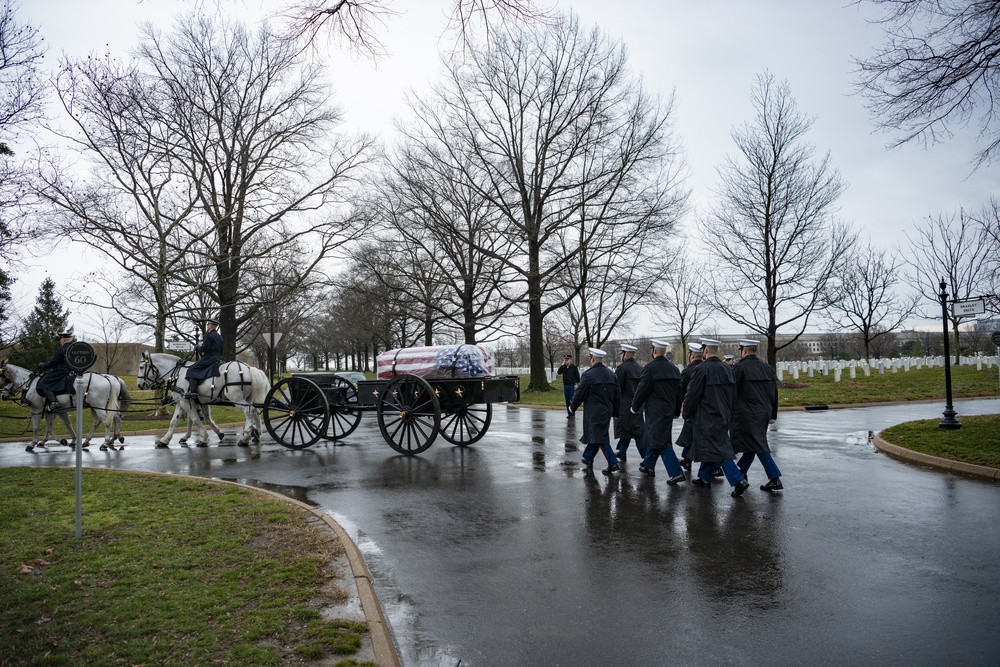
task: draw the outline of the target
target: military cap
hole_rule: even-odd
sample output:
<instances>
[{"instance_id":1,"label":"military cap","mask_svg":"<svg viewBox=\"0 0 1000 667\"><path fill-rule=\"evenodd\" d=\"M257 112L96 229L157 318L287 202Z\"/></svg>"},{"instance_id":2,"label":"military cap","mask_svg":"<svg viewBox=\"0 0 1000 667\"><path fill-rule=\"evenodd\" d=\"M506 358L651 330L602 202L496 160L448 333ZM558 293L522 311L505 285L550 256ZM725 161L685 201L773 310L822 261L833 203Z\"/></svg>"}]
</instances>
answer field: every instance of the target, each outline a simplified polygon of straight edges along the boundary
<instances>
[{"instance_id":1,"label":"military cap","mask_svg":"<svg viewBox=\"0 0 1000 667\"><path fill-rule=\"evenodd\" d=\"M633 352L637 351L637 347L627 344L621 344L620 347L623 352Z\"/></svg>"},{"instance_id":2,"label":"military cap","mask_svg":"<svg viewBox=\"0 0 1000 667\"><path fill-rule=\"evenodd\" d=\"M699 343L689 343L688 346L690 352L701 352L703 346Z\"/></svg>"},{"instance_id":3,"label":"military cap","mask_svg":"<svg viewBox=\"0 0 1000 667\"><path fill-rule=\"evenodd\" d=\"M588 351L590 356L597 358L603 358L608 355L605 351L595 348L589 348Z\"/></svg>"},{"instance_id":4,"label":"military cap","mask_svg":"<svg viewBox=\"0 0 1000 667\"><path fill-rule=\"evenodd\" d=\"M759 341L754 339L739 339L738 343L739 347L759 347Z\"/></svg>"},{"instance_id":5,"label":"military cap","mask_svg":"<svg viewBox=\"0 0 1000 667\"><path fill-rule=\"evenodd\" d=\"M670 347L669 343L661 340L651 340L651 345L655 348L666 349Z\"/></svg>"},{"instance_id":6,"label":"military cap","mask_svg":"<svg viewBox=\"0 0 1000 667\"><path fill-rule=\"evenodd\" d=\"M62 332L58 333L58 338L71 338L73 337L73 333L71 332Z\"/></svg>"},{"instance_id":7,"label":"military cap","mask_svg":"<svg viewBox=\"0 0 1000 667\"><path fill-rule=\"evenodd\" d=\"M709 347L719 347L721 344L721 342L715 339L703 338L701 341L702 346Z\"/></svg>"}]
</instances>

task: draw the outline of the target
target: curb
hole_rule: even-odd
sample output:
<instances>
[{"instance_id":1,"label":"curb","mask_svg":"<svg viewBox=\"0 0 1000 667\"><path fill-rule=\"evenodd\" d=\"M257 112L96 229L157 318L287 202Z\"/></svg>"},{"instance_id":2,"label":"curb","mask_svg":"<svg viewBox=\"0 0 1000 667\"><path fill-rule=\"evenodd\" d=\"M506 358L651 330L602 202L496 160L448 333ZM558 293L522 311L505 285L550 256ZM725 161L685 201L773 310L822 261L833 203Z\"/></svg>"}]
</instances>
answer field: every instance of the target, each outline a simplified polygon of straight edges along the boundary
<instances>
[{"instance_id":1,"label":"curb","mask_svg":"<svg viewBox=\"0 0 1000 667\"><path fill-rule=\"evenodd\" d=\"M874 436L873 441L876 448L880 451L903 460L928 466L946 472L967 475L989 480L1000 483L1000 469L951 460L907 449L891 443L883 439L880 432Z\"/></svg>"}]
</instances>

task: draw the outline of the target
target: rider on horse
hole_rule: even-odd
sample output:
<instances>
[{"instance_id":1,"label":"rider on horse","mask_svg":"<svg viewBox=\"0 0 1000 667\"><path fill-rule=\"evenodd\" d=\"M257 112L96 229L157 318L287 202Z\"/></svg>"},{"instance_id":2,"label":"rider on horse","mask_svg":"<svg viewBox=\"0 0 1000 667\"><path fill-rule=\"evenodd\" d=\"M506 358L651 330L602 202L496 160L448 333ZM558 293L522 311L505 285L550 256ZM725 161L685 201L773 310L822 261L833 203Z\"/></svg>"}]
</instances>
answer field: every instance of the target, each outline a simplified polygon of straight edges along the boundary
<instances>
[{"instance_id":1,"label":"rider on horse","mask_svg":"<svg viewBox=\"0 0 1000 667\"><path fill-rule=\"evenodd\" d=\"M60 344L49 361L38 364L38 370L45 372L38 381L35 389L47 399L45 412L56 412L60 406L56 393L64 391L67 377L72 372L66 360L66 353L72 341L73 336L71 332L62 332L58 334Z\"/></svg>"},{"instance_id":2,"label":"rider on horse","mask_svg":"<svg viewBox=\"0 0 1000 667\"><path fill-rule=\"evenodd\" d=\"M187 398L198 398L198 387L202 381L215 375L216 365L221 361L223 349L223 339L218 331L219 323L214 320L206 320L203 342L196 350L199 355L199 359L187 369L186 378L188 379Z\"/></svg>"}]
</instances>

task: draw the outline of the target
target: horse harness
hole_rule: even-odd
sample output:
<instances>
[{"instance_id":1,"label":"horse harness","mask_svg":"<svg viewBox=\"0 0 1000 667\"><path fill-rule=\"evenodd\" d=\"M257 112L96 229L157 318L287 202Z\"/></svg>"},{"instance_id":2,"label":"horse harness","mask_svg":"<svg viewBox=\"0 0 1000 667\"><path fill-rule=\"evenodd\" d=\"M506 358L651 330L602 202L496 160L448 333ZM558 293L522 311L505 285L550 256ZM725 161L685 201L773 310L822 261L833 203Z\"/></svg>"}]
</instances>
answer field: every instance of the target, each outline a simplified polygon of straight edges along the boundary
<instances>
[{"instance_id":1,"label":"horse harness","mask_svg":"<svg viewBox=\"0 0 1000 667\"><path fill-rule=\"evenodd\" d=\"M229 387L241 387L251 386L252 382L244 377L244 365L247 369L248 374L250 366L241 362L235 361L230 363L236 363L239 376L239 380L225 383L217 387L216 382L219 376L219 369L221 362L215 364L211 377L210 396L208 402L213 403L219 402L224 391ZM179 359L171 372L165 376L161 376L155 365L149 364L156 372L157 377L152 381L156 384L161 384L164 392L162 402L166 404L172 402L171 393L186 393L177 384L180 378L180 372L184 367L185 361ZM195 401L202 403L200 396Z\"/></svg>"}]
</instances>

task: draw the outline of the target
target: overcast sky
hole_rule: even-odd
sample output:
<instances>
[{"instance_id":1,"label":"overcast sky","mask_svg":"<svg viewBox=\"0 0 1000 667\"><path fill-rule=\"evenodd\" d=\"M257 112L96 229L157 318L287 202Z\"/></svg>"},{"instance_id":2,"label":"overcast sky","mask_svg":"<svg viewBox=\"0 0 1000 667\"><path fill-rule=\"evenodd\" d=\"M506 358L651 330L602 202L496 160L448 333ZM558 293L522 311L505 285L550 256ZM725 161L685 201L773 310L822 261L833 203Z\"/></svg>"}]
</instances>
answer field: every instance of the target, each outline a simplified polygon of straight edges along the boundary
<instances>
[{"instance_id":1,"label":"overcast sky","mask_svg":"<svg viewBox=\"0 0 1000 667\"><path fill-rule=\"evenodd\" d=\"M716 167L735 150L729 132L751 118L750 89L756 75L766 70L789 83L800 110L816 120L807 138L821 154L827 151L849 186L840 201L840 215L881 247L891 248L906 242L904 234L918 220L936 213L977 208L996 192L997 167L984 167L973 173L969 163L976 150L975 131L961 132L949 141L926 149L914 144L887 151L889 136L874 132L874 123L854 89L854 57L866 57L882 42L881 28L868 22L877 16L868 5L859 7L846 0L616 0L558 0L556 7L577 12L584 24L595 24L627 45L632 67L649 91L676 95L675 133L684 145L694 209L685 224L693 229L716 184ZM421 91L440 72L438 50L450 44L442 39L448 0L393 0L399 15L387 20L383 33L390 54L376 64L329 45L320 55L328 59L338 101L350 127L391 138L393 118L405 113L402 100L405 90ZM20 18L38 26L49 47L47 62L54 68L61 57L81 58L94 53L126 57L137 41L137 23L148 20L168 30L177 12L193 10L197 0L21 0ZM21 311L28 310L47 271L61 288L70 280L72 262L60 261L57 269L50 257L26 258L32 270L20 275L14 291ZM275 0L217 0L224 11L251 20L282 3Z\"/></svg>"}]
</instances>

